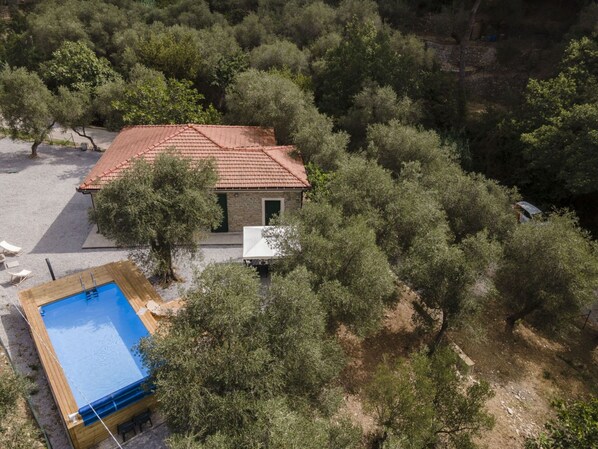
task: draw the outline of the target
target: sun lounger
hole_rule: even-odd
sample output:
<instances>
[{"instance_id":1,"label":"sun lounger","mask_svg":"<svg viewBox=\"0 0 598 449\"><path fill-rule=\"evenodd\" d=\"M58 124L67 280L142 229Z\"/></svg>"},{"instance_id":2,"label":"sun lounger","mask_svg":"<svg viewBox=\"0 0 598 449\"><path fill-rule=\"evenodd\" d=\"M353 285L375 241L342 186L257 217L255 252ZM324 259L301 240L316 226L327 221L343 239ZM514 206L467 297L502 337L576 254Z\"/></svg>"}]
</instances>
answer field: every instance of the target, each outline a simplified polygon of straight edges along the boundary
<instances>
[{"instance_id":1,"label":"sun lounger","mask_svg":"<svg viewBox=\"0 0 598 449\"><path fill-rule=\"evenodd\" d=\"M1 241L0 244L0 251L5 254L12 255L17 255L21 252L22 248L12 245L5 241Z\"/></svg>"},{"instance_id":2,"label":"sun lounger","mask_svg":"<svg viewBox=\"0 0 598 449\"><path fill-rule=\"evenodd\" d=\"M32 276L32 271L24 269L17 273L9 272L7 272L11 275L11 279L10 282L14 285L19 285L28 278Z\"/></svg>"}]
</instances>

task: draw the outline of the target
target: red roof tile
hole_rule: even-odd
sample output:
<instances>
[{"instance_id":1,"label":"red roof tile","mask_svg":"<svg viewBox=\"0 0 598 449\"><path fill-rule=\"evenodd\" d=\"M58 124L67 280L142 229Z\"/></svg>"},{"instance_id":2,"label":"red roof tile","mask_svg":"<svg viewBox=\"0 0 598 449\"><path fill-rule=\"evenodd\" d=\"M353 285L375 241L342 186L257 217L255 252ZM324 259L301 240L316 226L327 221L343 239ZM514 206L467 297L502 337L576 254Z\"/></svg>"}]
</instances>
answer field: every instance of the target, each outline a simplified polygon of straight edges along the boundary
<instances>
[{"instance_id":1,"label":"red roof tile","mask_svg":"<svg viewBox=\"0 0 598 449\"><path fill-rule=\"evenodd\" d=\"M130 167L132 160L138 157L151 161L164 150L174 148L183 156L196 160L214 158L219 178L215 189L309 188L309 184L303 163L294 153L294 146L276 146L273 130L256 127L240 126L180 125L160 125L158 126L139 126L129 127L122 130L79 187L79 190L97 190L110 181L119 177L124 169Z\"/></svg>"}]
</instances>

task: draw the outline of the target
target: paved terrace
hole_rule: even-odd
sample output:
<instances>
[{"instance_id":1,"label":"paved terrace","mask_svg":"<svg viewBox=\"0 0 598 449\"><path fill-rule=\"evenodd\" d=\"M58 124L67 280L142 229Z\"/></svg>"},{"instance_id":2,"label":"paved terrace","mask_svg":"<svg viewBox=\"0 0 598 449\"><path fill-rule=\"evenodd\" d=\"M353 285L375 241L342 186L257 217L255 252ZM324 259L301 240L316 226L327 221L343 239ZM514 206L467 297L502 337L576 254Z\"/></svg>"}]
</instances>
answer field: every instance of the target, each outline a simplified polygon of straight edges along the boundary
<instances>
[{"instance_id":1,"label":"paved terrace","mask_svg":"<svg viewBox=\"0 0 598 449\"><path fill-rule=\"evenodd\" d=\"M0 141L0 239L23 248L22 255L7 260L19 262L19 266L10 270L29 269L35 274L16 288L9 283L10 275L0 266L0 339L7 349L18 370L35 382L35 393L30 398L54 449L69 449L70 444L61 423L27 326L13 304L18 303L17 291L51 281L45 258L51 261L56 277L60 277L92 267L127 258L127 250L115 248L81 249L93 229L87 218L87 211L91 204L88 196L78 193L75 189L101 155L95 152L46 146L39 146L39 159L29 159L30 144L5 138ZM187 282L158 291L166 299L177 298L192 278L194 270L201 270L207 263L240 260L241 247L210 245L205 247L197 257L176 260L176 265ZM154 429L128 441L126 447L150 449L165 447L163 440L168 434L167 426L158 424ZM101 449L116 446L107 441ZM105 147L110 143L103 133Z\"/></svg>"}]
</instances>

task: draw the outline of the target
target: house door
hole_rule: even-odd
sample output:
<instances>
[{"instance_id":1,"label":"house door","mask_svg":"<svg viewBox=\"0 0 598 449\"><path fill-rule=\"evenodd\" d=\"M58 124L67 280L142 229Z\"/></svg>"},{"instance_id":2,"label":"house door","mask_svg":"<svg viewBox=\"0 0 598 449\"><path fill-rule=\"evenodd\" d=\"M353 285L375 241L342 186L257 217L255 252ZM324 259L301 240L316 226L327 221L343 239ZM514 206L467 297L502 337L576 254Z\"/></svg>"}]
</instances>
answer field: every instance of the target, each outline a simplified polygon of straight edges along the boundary
<instances>
[{"instance_id":1,"label":"house door","mask_svg":"<svg viewBox=\"0 0 598 449\"><path fill-rule=\"evenodd\" d=\"M221 208L223 212L222 217L222 222L218 227L213 230L213 232L228 232L228 219L227 198L227 194L217 194L218 204Z\"/></svg>"},{"instance_id":2,"label":"house door","mask_svg":"<svg viewBox=\"0 0 598 449\"><path fill-rule=\"evenodd\" d=\"M283 204L281 199L265 199L263 208L264 214L263 225L269 225L273 217L280 215L283 206L281 205Z\"/></svg>"}]
</instances>

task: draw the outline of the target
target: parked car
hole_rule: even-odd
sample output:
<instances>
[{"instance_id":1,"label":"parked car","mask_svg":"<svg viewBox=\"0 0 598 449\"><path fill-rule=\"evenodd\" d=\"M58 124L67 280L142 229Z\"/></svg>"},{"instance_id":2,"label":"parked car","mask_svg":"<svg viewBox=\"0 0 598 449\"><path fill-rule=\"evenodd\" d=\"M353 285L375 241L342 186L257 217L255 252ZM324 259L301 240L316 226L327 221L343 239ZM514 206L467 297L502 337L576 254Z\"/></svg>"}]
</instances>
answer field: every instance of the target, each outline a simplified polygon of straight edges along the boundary
<instances>
[{"instance_id":1,"label":"parked car","mask_svg":"<svg viewBox=\"0 0 598 449\"><path fill-rule=\"evenodd\" d=\"M541 217L542 211L538 208L530 203L525 201L521 201L514 204L513 208L515 212L519 223L524 223Z\"/></svg>"}]
</instances>

